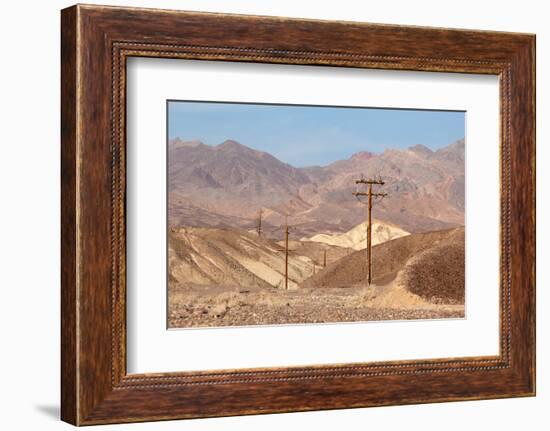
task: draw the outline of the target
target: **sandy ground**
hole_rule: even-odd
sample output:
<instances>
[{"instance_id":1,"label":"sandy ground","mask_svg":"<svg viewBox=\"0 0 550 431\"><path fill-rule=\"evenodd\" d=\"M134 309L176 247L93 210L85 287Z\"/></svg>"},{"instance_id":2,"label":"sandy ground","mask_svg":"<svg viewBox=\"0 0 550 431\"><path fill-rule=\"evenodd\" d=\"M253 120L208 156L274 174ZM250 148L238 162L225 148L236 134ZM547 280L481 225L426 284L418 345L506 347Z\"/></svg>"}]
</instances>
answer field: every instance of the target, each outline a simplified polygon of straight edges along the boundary
<instances>
[{"instance_id":1,"label":"sandy ground","mask_svg":"<svg viewBox=\"0 0 550 431\"><path fill-rule=\"evenodd\" d=\"M346 288L305 288L287 291L279 289L220 287L181 287L170 291L169 300L169 327L174 328L285 324L306 323L322 323L391 320L464 318L464 305L436 304L427 302L420 297L405 290L394 282L384 286L357 286Z\"/></svg>"}]
</instances>

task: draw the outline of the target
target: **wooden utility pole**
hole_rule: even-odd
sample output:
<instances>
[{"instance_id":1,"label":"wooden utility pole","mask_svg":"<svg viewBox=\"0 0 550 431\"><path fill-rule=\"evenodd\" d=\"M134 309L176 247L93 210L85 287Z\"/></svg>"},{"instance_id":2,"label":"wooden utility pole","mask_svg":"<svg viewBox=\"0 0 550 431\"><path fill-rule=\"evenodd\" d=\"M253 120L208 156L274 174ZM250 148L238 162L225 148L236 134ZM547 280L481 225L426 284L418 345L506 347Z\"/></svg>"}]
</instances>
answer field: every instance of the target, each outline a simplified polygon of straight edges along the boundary
<instances>
[{"instance_id":1,"label":"wooden utility pole","mask_svg":"<svg viewBox=\"0 0 550 431\"><path fill-rule=\"evenodd\" d=\"M380 179L365 179L361 178L361 179L355 181L356 184L368 184L368 192L353 192L352 194L358 198L361 196L366 196L367 198L368 217L367 230L367 260L368 258L367 267L368 273L367 280L369 285L371 284L372 276L372 201L373 197L375 198L387 196L387 193L373 193L373 185L383 185L386 183Z\"/></svg>"},{"instance_id":2,"label":"wooden utility pole","mask_svg":"<svg viewBox=\"0 0 550 431\"><path fill-rule=\"evenodd\" d=\"M325 248L324 252L323 267L326 267L327 257L327 252Z\"/></svg>"},{"instance_id":3,"label":"wooden utility pole","mask_svg":"<svg viewBox=\"0 0 550 431\"><path fill-rule=\"evenodd\" d=\"M286 215L285 218L285 290L288 290L288 258L289 254L288 243L289 235L288 220Z\"/></svg>"},{"instance_id":4,"label":"wooden utility pole","mask_svg":"<svg viewBox=\"0 0 550 431\"><path fill-rule=\"evenodd\" d=\"M259 212L258 223L257 230L258 236L261 236L262 220L262 210L260 207Z\"/></svg>"}]
</instances>

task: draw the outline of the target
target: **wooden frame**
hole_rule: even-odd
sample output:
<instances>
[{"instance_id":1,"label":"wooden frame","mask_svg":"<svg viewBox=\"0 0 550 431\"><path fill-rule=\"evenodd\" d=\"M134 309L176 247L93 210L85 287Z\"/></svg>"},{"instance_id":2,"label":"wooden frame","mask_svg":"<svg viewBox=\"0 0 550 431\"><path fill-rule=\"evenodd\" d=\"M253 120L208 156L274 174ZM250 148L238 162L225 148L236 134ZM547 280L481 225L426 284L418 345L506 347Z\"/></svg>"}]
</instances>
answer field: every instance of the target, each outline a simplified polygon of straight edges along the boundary
<instances>
[{"instance_id":1,"label":"wooden frame","mask_svg":"<svg viewBox=\"0 0 550 431\"><path fill-rule=\"evenodd\" d=\"M535 39L534 35L230 15L78 5L62 11L62 153L62 378L61 419L76 425L343 408L535 395ZM127 57L136 56L351 67L493 74L500 76L501 136L501 339L499 356L303 367L127 375L125 367L125 67Z\"/></svg>"}]
</instances>

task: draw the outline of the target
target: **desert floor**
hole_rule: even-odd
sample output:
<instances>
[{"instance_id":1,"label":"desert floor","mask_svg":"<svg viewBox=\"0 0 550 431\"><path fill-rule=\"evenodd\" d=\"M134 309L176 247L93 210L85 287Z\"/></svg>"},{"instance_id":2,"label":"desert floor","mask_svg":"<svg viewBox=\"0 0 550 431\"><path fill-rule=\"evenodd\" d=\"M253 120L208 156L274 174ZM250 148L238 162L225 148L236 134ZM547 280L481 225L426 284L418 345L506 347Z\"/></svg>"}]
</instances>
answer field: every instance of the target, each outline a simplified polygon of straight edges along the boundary
<instances>
[{"instance_id":1,"label":"desert floor","mask_svg":"<svg viewBox=\"0 0 550 431\"><path fill-rule=\"evenodd\" d=\"M437 304L426 301L392 282L383 286L356 286L345 288L304 288L286 291L281 289L214 287L197 286L171 290L169 294L169 306L168 327L173 328L200 327L213 327L310 323L325 323L392 320L464 318L464 305Z\"/></svg>"}]
</instances>

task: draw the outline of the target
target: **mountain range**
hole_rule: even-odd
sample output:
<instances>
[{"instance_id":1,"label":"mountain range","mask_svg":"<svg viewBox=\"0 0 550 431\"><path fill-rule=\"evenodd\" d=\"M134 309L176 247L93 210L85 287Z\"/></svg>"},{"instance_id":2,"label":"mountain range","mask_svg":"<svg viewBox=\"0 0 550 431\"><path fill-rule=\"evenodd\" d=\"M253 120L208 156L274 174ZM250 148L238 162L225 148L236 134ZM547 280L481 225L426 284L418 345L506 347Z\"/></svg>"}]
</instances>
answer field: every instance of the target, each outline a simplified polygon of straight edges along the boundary
<instances>
[{"instance_id":1,"label":"mountain range","mask_svg":"<svg viewBox=\"0 0 550 431\"><path fill-rule=\"evenodd\" d=\"M169 141L168 156L169 226L188 226L226 228L230 227L251 230L256 228L260 209L262 213L262 232L266 237L281 238L281 226L286 216L293 236L300 238L321 234L343 234L364 221L366 217L366 205L353 197L352 192L358 190L355 182L357 178L374 176L382 178L386 183L376 191L388 193L388 196L375 202L373 217L392 224L412 233L448 228L463 225L465 202L464 139L434 151L420 144L406 149L389 149L379 154L363 151L325 166L294 167L279 160L271 154L253 149L230 139L214 147L198 141L185 141L178 138Z\"/></svg>"}]
</instances>

